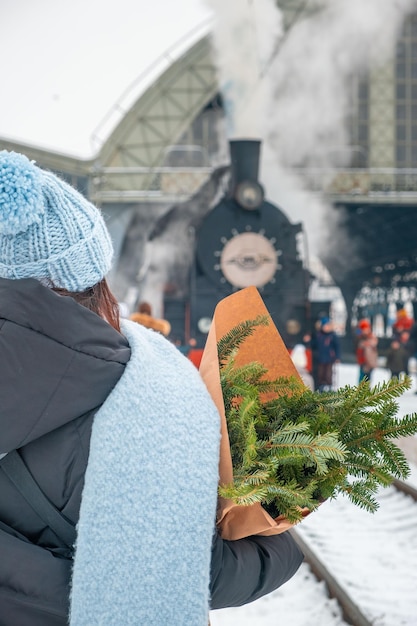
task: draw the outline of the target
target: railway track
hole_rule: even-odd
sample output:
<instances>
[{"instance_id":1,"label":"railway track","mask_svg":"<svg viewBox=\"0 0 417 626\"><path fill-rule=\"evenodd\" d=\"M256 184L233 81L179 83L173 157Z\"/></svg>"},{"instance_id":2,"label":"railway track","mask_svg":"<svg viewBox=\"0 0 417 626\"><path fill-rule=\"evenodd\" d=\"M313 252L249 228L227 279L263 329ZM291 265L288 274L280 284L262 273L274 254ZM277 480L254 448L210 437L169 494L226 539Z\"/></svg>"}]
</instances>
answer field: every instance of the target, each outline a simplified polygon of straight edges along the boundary
<instances>
[{"instance_id":1,"label":"railway track","mask_svg":"<svg viewBox=\"0 0 417 626\"><path fill-rule=\"evenodd\" d=\"M363 563L361 584L357 584L356 568L352 566L350 573L345 564L353 563L348 554L352 546L348 538L345 543L340 538L333 541L326 541L326 536L331 537L340 523L321 531L318 527L310 529L308 523L304 523L291 532L305 554L305 559L317 579L325 582L330 597L335 599L340 606L344 620L354 626L417 626L417 576L416 572L417 540L413 540L417 534L417 489L407 483L395 480L390 488L381 491L379 497L381 512L376 514L376 518L368 513L368 524L351 524L347 506L344 517L346 535L352 527L355 534L354 543L369 544L369 552L374 551L375 559L370 561L364 558ZM396 579L396 592L402 587L406 597L408 588L410 595L401 602L401 594L397 596L389 593L393 575ZM389 550L389 544L394 538L405 546L403 551ZM375 579L385 579L385 584L381 585L375 584ZM331 507L335 505L330 502L326 516L330 515ZM308 522L315 521L312 515ZM384 515L379 521L377 515ZM385 534L380 532L385 526Z\"/></svg>"},{"instance_id":2,"label":"railway track","mask_svg":"<svg viewBox=\"0 0 417 626\"><path fill-rule=\"evenodd\" d=\"M329 597L335 599L340 607L343 618L347 624L357 626L372 626L372 622L365 615L357 604L345 590L321 559L317 555L317 554L301 536L296 530L290 531L296 541L302 550L305 556L305 560L308 564L312 572L318 581L324 581L327 588Z\"/></svg>"},{"instance_id":3,"label":"railway track","mask_svg":"<svg viewBox=\"0 0 417 626\"><path fill-rule=\"evenodd\" d=\"M334 502L327 502L292 531L302 548L306 558L296 575L281 588L256 602L239 608L213 612L211 626L268 626L283 622L297 626L417 626L417 476L414 485L394 479L392 486L378 492L379 510L373 515L357 508L344 497ZM417 465L417 437L408 437L398 442L406 457L413 466ZM401 413L406 414L415 410L414 398L404 397Z\"/></svg>"},{"instance_id":4,"label":"railway track","mask_svg":"<svg viewBox=\"0 0 417 626\"><path fill-rule=\"evenodd\" d=\"M395 480L391 487L381 490L377 498L380 504L378 512L373 515L360 509L345 499L326 503L294 529L290 531L305 554L305 562L295 577L275 592L245 607L212 612L211 626L270 626L276 622L278 615L294 626L417 626L417 490L407 483Z\"/></svg>"},{"instance_id":5,"label":"railway track","mask_svg":"<svg viewBox=\"0 0 417 626\"><path fill-rule=\"evenodd\" d=\"M410 496L416 503L417 501L417 489L408 483L401 481L395 479L393 482L393 486L400 492Z\"/></svg>"}]
</instances>

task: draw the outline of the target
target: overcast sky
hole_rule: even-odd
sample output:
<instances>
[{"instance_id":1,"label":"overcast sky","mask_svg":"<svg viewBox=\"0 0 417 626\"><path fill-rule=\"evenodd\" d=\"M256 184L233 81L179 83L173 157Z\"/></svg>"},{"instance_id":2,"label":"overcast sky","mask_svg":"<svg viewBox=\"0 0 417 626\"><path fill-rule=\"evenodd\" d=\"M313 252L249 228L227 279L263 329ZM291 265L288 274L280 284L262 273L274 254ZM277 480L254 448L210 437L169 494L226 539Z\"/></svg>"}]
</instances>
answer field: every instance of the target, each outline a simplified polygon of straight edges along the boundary
<instances>
[{"instance_id":1,"label":"overcast sky","mask_svg":"<svg viewBox=\"0 0 417 626\"><path fill-rule=\"evenodd\" d=\"M67 2L53 0L2 0L0 6L0 59L2 82L0 105L0 137L23 142L84 158L92 157L97 145L92 138L102 121L124 93L164 52L196 27L209 23L211 13L202 0L155 0L148 2L140 0L74 0ZM137 96L142 88L137 86L134 90ZM142 91L147 83L143 79Z\"/></svg>"}]
</instances>

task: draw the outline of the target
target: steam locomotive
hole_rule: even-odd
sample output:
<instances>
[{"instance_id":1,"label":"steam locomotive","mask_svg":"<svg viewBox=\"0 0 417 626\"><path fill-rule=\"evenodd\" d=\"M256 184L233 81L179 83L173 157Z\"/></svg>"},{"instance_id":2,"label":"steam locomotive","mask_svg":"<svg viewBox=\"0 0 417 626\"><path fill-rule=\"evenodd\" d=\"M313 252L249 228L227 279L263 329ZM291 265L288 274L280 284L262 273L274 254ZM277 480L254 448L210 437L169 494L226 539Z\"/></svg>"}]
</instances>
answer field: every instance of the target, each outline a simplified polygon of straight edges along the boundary
<instances>
[{"instance_id":1,"label":"steam locomotive","mask_svg":"<svg viewBox=\"0 0 417 626\"><path fill-rule=\"evenodd\" d=\"M257 287L286 345L290 348L298 342L309 327L310 309L308 299L310 273L305 268L299 251L298 240L302 231L302 224L292 224L282 210L266 200L264 190L258 179L260 151L260 140L232 140L230 144L231 168L230 183L228 191L202 221L196 233L194 259L190 273L188 298L180 301L167 295L164 299L164 317L170 320L172 328L171 336L186 345L192 340L198 350L204 346L216 304L223 298L242 288L249 286Z\"/></svg>"}]
</instances>

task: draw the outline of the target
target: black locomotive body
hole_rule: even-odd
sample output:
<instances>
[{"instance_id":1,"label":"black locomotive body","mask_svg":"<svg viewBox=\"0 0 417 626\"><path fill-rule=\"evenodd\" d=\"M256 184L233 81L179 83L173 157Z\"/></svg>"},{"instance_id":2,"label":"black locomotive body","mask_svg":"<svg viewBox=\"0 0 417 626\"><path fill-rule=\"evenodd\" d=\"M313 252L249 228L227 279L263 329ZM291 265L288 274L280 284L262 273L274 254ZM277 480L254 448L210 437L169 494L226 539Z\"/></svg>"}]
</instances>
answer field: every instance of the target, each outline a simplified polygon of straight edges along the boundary
<instances>
[{"instance_id":1,"label":"black locomotive body","mask_svg":"<svg viewBox=\"0 0 417 626\"><path fill-rule=\"evenodd\" d=\"M309 328L309 314L308 295L310 274L304 267L299 250L299 238L302 234L302 224L292 224L280 208L265 200L263 188L258 181L260 142L253 140L230 141L231 161L231 177L230 190L202 221L196 233L196 244L193 266L190 273L189 298L181 303L166 297L164 303L164 316L171 321L173 339L186 344L192 339L196 340L197 349L204 346L216 304L223 298L242 288L253 285L257 287L272 318L287 346L291 348Z\"/></svg>"}]
</instances>

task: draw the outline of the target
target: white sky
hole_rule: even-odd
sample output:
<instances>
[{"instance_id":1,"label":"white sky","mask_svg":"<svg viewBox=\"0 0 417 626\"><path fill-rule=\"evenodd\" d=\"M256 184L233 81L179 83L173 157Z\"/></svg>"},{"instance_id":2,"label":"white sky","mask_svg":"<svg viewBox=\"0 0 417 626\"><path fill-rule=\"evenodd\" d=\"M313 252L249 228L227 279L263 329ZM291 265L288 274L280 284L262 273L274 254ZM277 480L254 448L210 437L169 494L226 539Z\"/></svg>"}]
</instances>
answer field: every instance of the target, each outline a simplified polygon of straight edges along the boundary
<instances>
[{"instance_id":1,"label":"white sky","mask_svg":"<svg viewBox=\"0 0 417 626\"><path fill-rule=\"evenodd\" d=\"M92 156L96 149L92 136L99 125L129 86L170 47L197 26L209 22L211 13L202 0L117 0L74 0L67 2L52 0L0 0L0 57L1 79L0 116L0 138L14 140L84 158Z\"/></svg>"}]
</instances>

